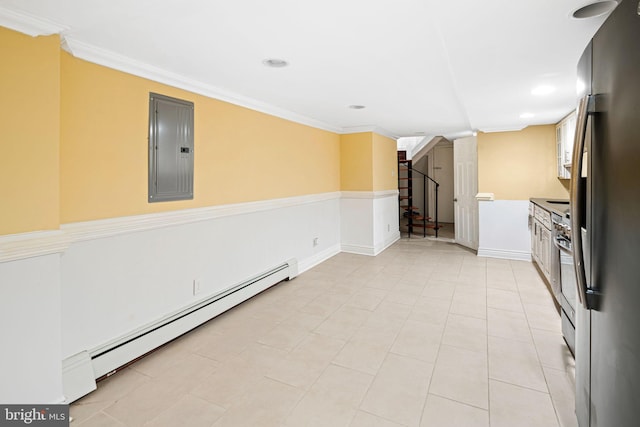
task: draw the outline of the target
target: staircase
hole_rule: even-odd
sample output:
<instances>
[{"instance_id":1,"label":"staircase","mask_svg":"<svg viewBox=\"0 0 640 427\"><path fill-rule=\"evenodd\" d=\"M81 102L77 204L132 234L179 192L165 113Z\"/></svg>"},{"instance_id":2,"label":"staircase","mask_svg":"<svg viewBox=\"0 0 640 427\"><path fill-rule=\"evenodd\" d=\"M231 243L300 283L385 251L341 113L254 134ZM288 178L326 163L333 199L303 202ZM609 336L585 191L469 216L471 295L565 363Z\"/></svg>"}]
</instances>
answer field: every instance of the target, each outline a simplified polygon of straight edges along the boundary
<instances>
[{"instance_id":1,"label":"staircase","mask_svg":"<svg viewBox=\"0 0 640 427\"><path fill-rule=\"evenodd\" d=\"M438 189L440 184L424 173L414 168L411 160L406 160L406 151L398 151L398 180L400 219L400 231L407 233L409 238L412 234L416 234L416 230L422 230L422 236L426 238L428 229L432 229L436 238L438 237L438 231L440 227L438 221ZM429 202L428 197L432 191L434 195L434 204L435 220L428 216L429 208ZM422 203L417 202L420 198L416 192L421 192Z\"/></svg>"}]
</instances>

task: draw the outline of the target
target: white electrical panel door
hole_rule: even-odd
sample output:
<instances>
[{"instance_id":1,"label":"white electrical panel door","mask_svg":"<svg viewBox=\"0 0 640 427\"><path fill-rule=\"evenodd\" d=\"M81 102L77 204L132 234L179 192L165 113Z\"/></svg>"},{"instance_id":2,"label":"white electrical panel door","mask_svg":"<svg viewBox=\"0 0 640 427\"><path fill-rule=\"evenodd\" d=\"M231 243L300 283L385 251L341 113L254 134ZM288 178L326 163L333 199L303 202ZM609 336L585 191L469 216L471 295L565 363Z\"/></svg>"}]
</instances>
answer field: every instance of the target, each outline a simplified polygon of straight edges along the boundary
<instances>
[{"instance_id":1,"label":"white electrical panel door","mask_svg":"<svg viewBox=\"0 0 640 427\"><path fill-rule=\"evenodd\" d=\"M193 199L194 141L194 103L152 93L149 99L149 193L148 202L154 202Z\"/></svg>"}]
</instances>

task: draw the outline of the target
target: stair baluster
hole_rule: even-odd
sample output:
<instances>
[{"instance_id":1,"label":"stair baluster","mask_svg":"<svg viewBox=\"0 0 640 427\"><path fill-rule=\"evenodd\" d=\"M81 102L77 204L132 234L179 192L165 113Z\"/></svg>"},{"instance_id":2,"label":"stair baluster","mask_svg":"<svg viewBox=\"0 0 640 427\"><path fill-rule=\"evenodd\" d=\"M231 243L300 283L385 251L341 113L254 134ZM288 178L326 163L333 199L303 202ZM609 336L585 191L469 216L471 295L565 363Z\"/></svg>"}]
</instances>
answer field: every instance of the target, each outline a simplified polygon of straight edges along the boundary
<instances>
[{"instance_id":1,"label":"stair baluster","mask_svg":"<svg viewBox=\"0 0 640 427\"><path fill-rule=\"evenodd\" d=\"M438 237L439 224L438 219L438 192L440 184L426 174L416 169L412 165L412 161L406 159L406 152L398 151L398 179L400 219L400 228L405 217L407 218L407 229L409 239L414 232L414 227L421 227L423 230L423 237L427 236L426 229L430 228L434 229L435 237ZM413 183L415 179L413 171L422 176L423 194L422 212L417 211L418 207L413 205ZM435 206L435 222L431 222L431 218L428 215L428 194L427 187L430 183L434 186ZM405 199L409 203L406 205L401 204ZM406 185L402 185L403 180L407 182ZM402 172L406 172L406 176L403 176ZM406 195L401 194L406 190ZM419 220L421 223L414 222Z\"/></svg>"}]
</instances>

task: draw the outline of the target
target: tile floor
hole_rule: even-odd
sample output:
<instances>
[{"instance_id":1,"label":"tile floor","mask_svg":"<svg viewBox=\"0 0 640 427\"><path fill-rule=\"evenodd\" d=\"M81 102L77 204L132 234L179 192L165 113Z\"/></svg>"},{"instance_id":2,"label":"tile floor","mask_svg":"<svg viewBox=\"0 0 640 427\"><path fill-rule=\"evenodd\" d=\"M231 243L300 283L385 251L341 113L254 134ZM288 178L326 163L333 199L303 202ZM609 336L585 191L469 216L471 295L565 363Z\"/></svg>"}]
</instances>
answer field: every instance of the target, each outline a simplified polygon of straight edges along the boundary
<instances>
[{"instance_id":1,"label":"tile floor","mask_svg":"<svg viewBox=\"0 0 640 427\"><path fill-rule=\"evenodd\" d=\"M547 290L532 263L482 258L453 244L421 239L403 239L375 258L341 253L289 282L282 283L209 322L100 383L98 390L71 405L72 426L284 426L289 427L312 426L390 427L407 426L493 426L574 426L574 363L560 333L560 321Z\"/></svg>"}]
</instances>

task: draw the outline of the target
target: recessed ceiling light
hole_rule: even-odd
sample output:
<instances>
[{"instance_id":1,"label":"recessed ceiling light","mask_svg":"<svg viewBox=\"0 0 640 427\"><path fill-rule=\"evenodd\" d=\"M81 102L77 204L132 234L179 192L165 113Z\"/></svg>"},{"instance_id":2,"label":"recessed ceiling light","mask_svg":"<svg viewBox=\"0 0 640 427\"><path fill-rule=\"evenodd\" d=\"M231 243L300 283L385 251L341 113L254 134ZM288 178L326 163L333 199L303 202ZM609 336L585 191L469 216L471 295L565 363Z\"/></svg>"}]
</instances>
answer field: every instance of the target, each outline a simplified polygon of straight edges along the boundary
<instances>
[{"instance_id":1,"label":"recessed ceiling light","mask_svg":"<svg viewBox=\"0 0 640 427\"><path fill-rule=\"evenodd\" d=\"M367 108L363 105L350 105L347 107L351 109L355 109L357 110Z\"/></svg>"},{"instance_id":2,"label":"recessed ceiling light","mask_svg":"<svg viewBox=\"0 0 640 427\"><path fill-rule=\"evenodd\" d=\"M572 14L573 18L580 19L585 19L597 17L606 14L610 12L618 5L618 1L609 0L607 1L599 1L582 7L576 10Z\"/></svg>"},{"instance_id":3,"label":"recessed ceiling light","mask_svg":"<svg viewBox=\"0 0 640 427\"><path fill-rule=\"evenodd\" d=\"M288 62L284 60L275 58L269 58L271 59L266 59L261 62L266 66L276 68L280 68L288 66Z\"/></svg>"},{"instance_id":4,"label":"recessed ceiling light","mask_svg":"<svg viewBox=\"0 0 640 427\"><path fill-rule=\"evenodd\" d=\"M526 119L535 117L535 114L526 112L528 113L522 113L520 116L520 118Z\"/></svg>"},{"instance_id":5,"label":"recessed ceiling light","mask_svg":"<svg viewBox=\"0 0 640 427\"><path fill-rule=\"evenodd\" d=\"M548 95L552 93L556 90L555 87L548 85L541 85L536 87L530 92L534 95L539 96L543 96Z\"/></svg>"}]
</instances>

